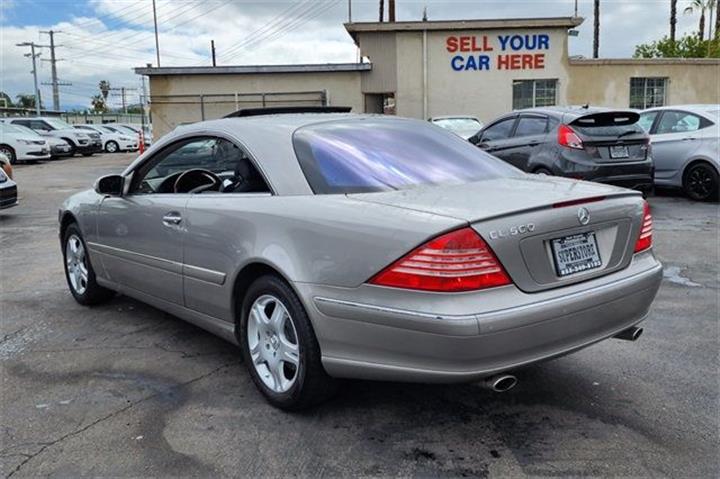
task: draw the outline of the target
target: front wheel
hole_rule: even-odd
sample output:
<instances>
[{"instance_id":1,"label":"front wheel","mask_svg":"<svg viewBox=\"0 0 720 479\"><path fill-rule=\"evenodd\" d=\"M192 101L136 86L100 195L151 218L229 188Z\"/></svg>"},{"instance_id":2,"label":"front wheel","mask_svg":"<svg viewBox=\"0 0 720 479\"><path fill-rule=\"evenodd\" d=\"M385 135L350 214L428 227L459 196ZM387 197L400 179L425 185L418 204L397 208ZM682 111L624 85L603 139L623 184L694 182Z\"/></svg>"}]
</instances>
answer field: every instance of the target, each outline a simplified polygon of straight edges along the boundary
<instances>
[{"instance_id":1,"label":"front wheel","mask_svg":"<svg viewBox=\"0 0 720 479\"><path fill-rule=\"evenodd\" d=\"M15 165L17 160L15 152L13 148L7 145L0 145L0 153L4 154L8 159L9 160L11 165Z\"/></svg>"},{"instance_id":2,"label":"front wheel","mask_svg":"<svg viewBox=\"0 0 720 479\"><path fill-rule=\"evenodd\" d=\"M238 337L243 357L254 383L271 404L284 410L299 410L316 404L327 398L334 390L334 382L322 368L320 350L312 326L306 312L298 298L286 282L276 276L268 275L257 279L250 287L243 301Z\"/></svg>"},{"instance_id":3,"label":"front wheel","mask_svg":"<svg viewBox=\"0 0 720 479\"><path fill-rule=\"evenodd\" d=\"M101 303L113 297L114 292L99 285L87 253L87 248L77 224L72 224L67 227L63 237L63 254L66 279L71 293L77 302L84 305L92 305Z\"/></svg>"},{"instance_id":4,"label":"front wheel","mask_svg":"<svg viewBox=\"0 0 720 479\"><path fill-rule=\"evenodd\" d=\"M686 172L683 179L683 187L688 197L696 201L708 201L717 199L720 186L718 182L718 172L711 165L704 163L698 163L690 167Z\"/></svg>"}]
</instances>

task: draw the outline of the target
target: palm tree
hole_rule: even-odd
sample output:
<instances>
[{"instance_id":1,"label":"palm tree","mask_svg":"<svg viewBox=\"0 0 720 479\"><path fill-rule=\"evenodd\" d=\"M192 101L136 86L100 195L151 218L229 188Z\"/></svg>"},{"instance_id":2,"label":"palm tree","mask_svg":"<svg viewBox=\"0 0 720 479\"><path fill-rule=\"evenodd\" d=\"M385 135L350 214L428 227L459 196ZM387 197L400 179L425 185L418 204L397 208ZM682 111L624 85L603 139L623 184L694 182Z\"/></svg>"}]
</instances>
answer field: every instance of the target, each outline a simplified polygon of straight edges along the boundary
<instances>
[{"instance_id":1,"label":"palm tree","mask_svg":"<svg viewBox=\"0 0 720 479\"><path fill-rule=\"evenodd\" d=\"M593 58L598 58L599 54L599 44L600 22L600 0L594 0L594 25L593 48Z\"/></svg>"},{"instance_id":2,"label":"palm tree","mask_svg":"<svg viewBox=\"0 0 720 479\"><path fill-rule=\"evenodd\" d=\"M676 34L677 12L677 0L670 0L670 40L673 45L676 39Z\"/></svg>"},{"instance_id":3,"label":"palm tree","mask_svg":"<svg viewBox=\"0 0 720 479\"><path fill-rule=\"evenodd\" d=\"M692 14L696 11L700 11L700 16L698 30L698 36L700 40L704 40L705 26L705 14L708 9L714 8L714 0L691 0L690 5L684 9L684 14Z\"/></svg>"}]
</instances>

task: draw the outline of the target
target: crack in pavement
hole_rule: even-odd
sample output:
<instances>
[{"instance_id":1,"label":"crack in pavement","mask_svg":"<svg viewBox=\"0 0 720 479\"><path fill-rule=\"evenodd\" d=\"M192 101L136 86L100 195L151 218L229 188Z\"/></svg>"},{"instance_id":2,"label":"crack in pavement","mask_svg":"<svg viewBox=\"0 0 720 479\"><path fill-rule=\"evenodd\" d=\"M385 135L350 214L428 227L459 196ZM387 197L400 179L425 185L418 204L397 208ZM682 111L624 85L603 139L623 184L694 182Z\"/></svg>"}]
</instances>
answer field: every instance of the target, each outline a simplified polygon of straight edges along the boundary
<instances>
[{"instance_id":1,"label":"crack in pavement","mask_svg":"<svg viewBox=\"0 0 720 479\"><path fill-rule=\"evenodd\" d=\"M235 361L220 366L206 373L182 383L171 386L164 390L156 392L129 404L113 412L95 420L87 425L63 435L52 441L45 443L37 443L43 445L40 449L34 453L25 455L26 459L19 463L7 476L8 479L21 470L29 462L49 448L69 438L74 437L109 419L121 414L139 404L143 403L169 391L187 386L210 376L232 365L240 364L242 361Z\"/></svg>"}]
</instances>

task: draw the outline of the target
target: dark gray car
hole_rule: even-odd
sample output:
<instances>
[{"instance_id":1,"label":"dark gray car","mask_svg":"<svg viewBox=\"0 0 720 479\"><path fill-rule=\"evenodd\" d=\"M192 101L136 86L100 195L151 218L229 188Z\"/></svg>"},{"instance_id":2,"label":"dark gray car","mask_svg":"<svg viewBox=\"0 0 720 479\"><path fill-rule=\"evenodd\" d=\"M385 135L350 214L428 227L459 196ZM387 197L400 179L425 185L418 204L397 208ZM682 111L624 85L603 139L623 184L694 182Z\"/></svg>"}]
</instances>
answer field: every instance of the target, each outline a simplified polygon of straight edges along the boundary
<instances>
[{"instance_id":1,"label":"dark gray car","mask_svg":"<svg viewBox=\"0 0 720 479\"><path fill-rule=\"evenodd\" d=\"M492 122L470 139L472 143L495 156L527 172L560 176L611 184L646 191L652 190L654 167L650 152L649 137L638 124L639 115L635 112L614 110L592 107L548 107L516 111L505 115Z\"/></svg>"}]
</instances>

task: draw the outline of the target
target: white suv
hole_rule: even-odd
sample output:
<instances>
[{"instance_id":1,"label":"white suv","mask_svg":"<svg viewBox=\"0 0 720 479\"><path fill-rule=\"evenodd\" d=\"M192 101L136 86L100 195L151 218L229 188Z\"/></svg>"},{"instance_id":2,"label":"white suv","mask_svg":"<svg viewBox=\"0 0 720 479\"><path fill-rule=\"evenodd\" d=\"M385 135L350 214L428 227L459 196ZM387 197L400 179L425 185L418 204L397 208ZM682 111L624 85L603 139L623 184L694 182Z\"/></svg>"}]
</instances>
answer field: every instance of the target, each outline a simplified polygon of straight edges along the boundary
<instances>
[{"instance_id":1,"label":"white suv","mask_svg":"<svg viewBox=\"0 0 720 479\"><path fill-rule=\"evenodd\" d=\"M88 156L102 151L102 143L99 134L90 132L86 133L73 128L70 124L58 118L46 117L23 118L8 118L3 121L14 124L25 126L44 136L51 136L65 140L71 147L71 156L76 153Z\"/></svg>"},{"instance_id":2,"label":"white suv","mask_svg":"<svg viewBox=\"0 0 720 479\"><path fill-rule=\"evenodd\" d=\"M12 165L18 161L41 160L45 160L50 158L50 148L46 139L35 133L10 124L0 123L0 153L3 153L9 160Z\"/></svg>"},{"instance_id":3,"label":"white suv","mask_svg":"<svg viewBox=\"0 0 720 479\"><path fill-rule=\"evenodd\" d=\"M102 125L81 124L79 125L74 125L74 128L86 132L91 132L100 134L103 148L107 153L113 153L123 151L134 151L138 149L138 139L130 135L115 131Z\"/></svg>"}]
</instances>

